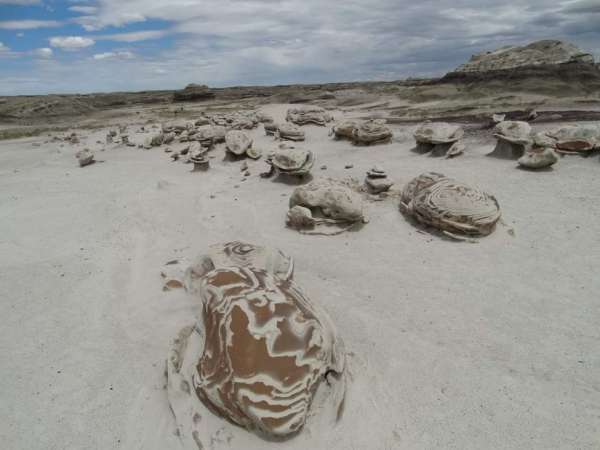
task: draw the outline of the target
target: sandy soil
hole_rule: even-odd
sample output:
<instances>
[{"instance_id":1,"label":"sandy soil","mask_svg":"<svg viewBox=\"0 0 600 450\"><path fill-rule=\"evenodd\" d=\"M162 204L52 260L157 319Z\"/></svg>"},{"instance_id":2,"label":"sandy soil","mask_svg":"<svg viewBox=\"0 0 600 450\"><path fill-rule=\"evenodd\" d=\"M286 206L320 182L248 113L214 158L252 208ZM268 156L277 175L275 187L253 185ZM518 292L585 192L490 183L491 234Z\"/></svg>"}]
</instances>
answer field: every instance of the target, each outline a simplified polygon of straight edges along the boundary
<instances>
[{"instance_id":1,"label":"sandy soil","mask_svg":"<svg viewBox=\"0 0 600 450\"><path fill-rule=\"evenodd\" d=\"M182 291L163 292L160 272L171 259L189 260L212 243L237 239L279 247L296 258L296 281L331 313L349 352L351 379L345 413L339 425L325 432L306 428L299 437L280 444L266 442L224 421L218 435L202 437L205 449L435 449L600 449L600 250L600 165L597 157L564 156L552 171L534 173L516 169L516 162L486 157L495 143L484 135L468 137L466 154L451 161L412 153L411 127L394 126L396 139L392 144L366 148L330 139L326 128L308 127L305 146L317 154L314 176L363 178L365 171L375 164L383 166L399 187L423 171L438 171L484 188L499 199L505 224L477 244L452 242L420 230L398 213L397 199L366 203L370 223L360 230L333 237L304 236L283 226L292 185L258 177L266 164L249 160L251 176L242 182L241 162L224 161L222 145L214 151L209 173L191 173L189 164L173 163L162 148L150 150L93 144L104 139L107 130L85 131L81 145L62 144L43 137L0 142L0 327L0 347L3 353L0 438L4 449L175 449L180 447L165 391L164 366L171 341L181 327L192 323L199 302ZM85 146L97 149L98 164L78 168L73 154ZM250 132L264 150L274 149L277 144L260 129ZM282 118L285 104L264 108ZM130 138L142 143L143 133Z\"/></svg>"}]
</instances>

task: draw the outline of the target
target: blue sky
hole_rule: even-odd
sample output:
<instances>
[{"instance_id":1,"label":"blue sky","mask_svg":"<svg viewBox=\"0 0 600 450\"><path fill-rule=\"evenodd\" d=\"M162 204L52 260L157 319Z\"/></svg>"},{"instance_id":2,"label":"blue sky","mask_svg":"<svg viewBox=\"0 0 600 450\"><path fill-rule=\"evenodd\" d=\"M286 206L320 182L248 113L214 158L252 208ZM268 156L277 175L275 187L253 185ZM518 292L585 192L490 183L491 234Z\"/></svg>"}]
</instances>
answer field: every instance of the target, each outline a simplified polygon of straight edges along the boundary
<instances>
[{"instance_id":1,"label":"blue sky","mask_svg":"<svg viewBox=\"0 0 600 450\"><path fill-rule=\"evenodd\" d=\"M567 40L600 57L600 0L522 0L513 4L504 0L346 0L342 2L313 0L0 0L0 95L90 92L179 88L190 82L203 83L213 86L366 80L390 80L416 76L440 75L464 62L474 53L510 44L523 44L534 40L554 38Z\"/></svg>"}]
</instances>

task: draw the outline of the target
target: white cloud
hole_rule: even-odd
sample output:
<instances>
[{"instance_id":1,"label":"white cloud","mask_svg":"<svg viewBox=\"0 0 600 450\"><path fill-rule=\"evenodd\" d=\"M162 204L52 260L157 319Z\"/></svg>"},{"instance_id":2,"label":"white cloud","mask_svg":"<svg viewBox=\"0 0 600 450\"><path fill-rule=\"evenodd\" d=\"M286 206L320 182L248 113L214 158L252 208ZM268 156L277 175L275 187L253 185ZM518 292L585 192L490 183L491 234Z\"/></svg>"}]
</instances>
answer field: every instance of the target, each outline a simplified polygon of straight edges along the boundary
<instances>
[{"instance_id":1,"label":"white cloud","mask_svg":"<svg viewBox=\"0 0 600 450\"><path fill-rule=\"evenodd\" d=\"M7 52L9 51L9 49L6 45L1 42L0 43L0 53Z\"/></svg>"},{"instance_id":2,"label":"white cloud","mask_svg":"<svg viewBox=\"0 0 600 450\"><path fill-rule=\"evenodd\" d=\"M123 60L130 59L134 58L135 55L132 52L128 51L120 51L118 52L107 52L93 55L93 59L98 60L115 59L119 59Z\"/></svg>"},{"instance_id":3,"label":"white cloud","mask_svg":"<svg viewBox=\"0 0 600 450\"><path fill-rule=\"evenodd\" d=\"M107 35L103 35L93 36L97 39L108 40L120 42L135 42L154 39L159 39L163 37L169 33L165 30L147 30L145 31L141 31L125 33L119 33Z\"/></svg>"},{"instance_id":4,"label":"white cloud","mask_svg":"<svg viewBox=\"0 0 600 450\"><path fill-rule=\"evenodd\" d=\"M94 40L89 38L78 36L70 36L66 37L53 37L49 39L50 45L53 47L59 48L65 50L77 50L85 48L91 46L95 44Z\"/></svg>"},{"instance_id":5,"label":"white cloud","mask_svg":"<svg viewBox=\"0 0 600 450\"><path fill-rule=\"evenodd\" d=\"M50 48L44 47L46 48L39 48L33 51L34 56L45 59L50 58L53 56L53 50Z\"/></svg>"},{"instance_id":6,"label":"white cloud","mask_svg":"<svg viewBox=\"0 0 600 450\"><path fill-rule=\"evenodd\" d=\"M397 79L412 76L438 76L454 68L479 51L546 38L566 39L600 56L600 28L596 11L600 0L525 0L520 3L490 0L345 0L339 3L320 0L155 0L103 0L87 3L71 1L82 15L71 20L96 34L73 38L92 42L53 47L83 48L99 40L130 43L127 50L136 51L133 43L143 41L144 57L131 58L112 56L120 52L109 48L97 58L84 58L66 63L56 58L44 64L44 72L35 75L41 79L37 91L82 91L177 88L191 82L205 83L214 86L242 84L269 84L355 80ZM102 29L155 19L169 24L167 30L151 30L116 33ZM171 37L168 49L151 39L159 39L167 34ZM0 85L0 90L19 91L17 84ZM5 65L0 70L0 75L11 70ZM29 83L26 89L30 92L35 88Z\"/></svg>"},{"instance_id":7,"label":"white cloud","mask_svg":"<svg viewBox=\"0 0 600 450\"><path fill-rule=\"evenodd\" d=\"M68 8L71 11L76 12L84 14L93 14L97 12L99 8L92 6L72 6Z\"/></svg>"},{"instance_id":8,"label":"white cloud","mask_svg":"<svg viewBox=\"0 0 600 450\"><path fill-rule=\"evenodd\" d=\"M17 33L16 36L20 38L25 36L25 33L21 32Z\"/></svg>"},{"instance_id":9,"label":"white cloud","mask_svg":"<svg viewBox=\"0 0 600 450\"><path fill-rule=\"evenodd\" d=\"M16 20L12 21L0 21L0 29L12 30L35 29L40 28L57 27L61 25L61 22L51 20L47 21L41 20Z\"/></svg>"}]
</instances>

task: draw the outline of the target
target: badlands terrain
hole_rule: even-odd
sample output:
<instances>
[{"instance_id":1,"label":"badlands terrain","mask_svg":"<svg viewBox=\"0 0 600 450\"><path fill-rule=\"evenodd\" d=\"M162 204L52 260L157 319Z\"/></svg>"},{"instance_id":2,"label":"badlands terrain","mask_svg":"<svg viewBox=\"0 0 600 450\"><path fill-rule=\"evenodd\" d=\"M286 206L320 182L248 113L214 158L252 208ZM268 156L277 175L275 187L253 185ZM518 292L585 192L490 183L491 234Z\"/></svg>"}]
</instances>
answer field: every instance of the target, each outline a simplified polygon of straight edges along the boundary
<instances>
[{"instance_id":1,"label":"badlands terrain","mask_svg":"<svg viewBox=\"0 0 600 450\"><path fill-rule=\"evenodd\" d=\"M590 56L567 44L547 41L476 56L456 71L436 80L213 89L193 85L181 91L0 98L0 294L2 365L2 447L9 449L484 449L600 449L600 201L600 71ZM199 297L183 287L187 267L213 244L238 241L279 249L295 259L294 279L309 299L327 312L345 346L345 398L336 418L328 418L330 404L314 401L303 429L288 439L269 438L225 420L177 390L165 364L180 330L197 322L203 308ZM405 184L425 172L438 172L494 196L502 216L487 236L461 236L421 223L399 208ZM300 187L324 179L343 180L361 202L363 216L358 223L299 230L285 224L291 195ZM522 167L512 155L492 155L506 121L527 122L526 147L536 146L538 136L559 161L538 171ZM426 119L460 128L462 151L451 157L418 151L414 135ZM298 178L285 173L267 177L271 152L297 150L312 154L310 173ZM367 146L336 138L334 130L349 120L385 127L392 136ZM324 126L301 125L304 141L286 141L283 132L289 110L315 107L330 117ZM214 127L241 128L255 154L231 156L231 144L205 134ZM574 152L546 139L565 127L597 127ZM385 171L392 187L379 194L364 185L366 173ZM264 130L278 123L273 136Z\"/></svg>"}]
</instances>

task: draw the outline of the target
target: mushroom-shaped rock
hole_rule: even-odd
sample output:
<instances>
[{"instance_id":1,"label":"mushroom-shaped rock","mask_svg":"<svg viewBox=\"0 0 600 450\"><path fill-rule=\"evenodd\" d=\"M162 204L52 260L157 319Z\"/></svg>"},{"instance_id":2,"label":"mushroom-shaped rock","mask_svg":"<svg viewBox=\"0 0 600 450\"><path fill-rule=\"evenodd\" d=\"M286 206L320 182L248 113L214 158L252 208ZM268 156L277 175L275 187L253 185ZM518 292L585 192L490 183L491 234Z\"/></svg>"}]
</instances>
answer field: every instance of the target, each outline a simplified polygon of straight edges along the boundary
<instances>
[{"instance_id":1,"label":"mushroom-shaped rock","mask_svg":"<svg viewBox=\"0 0 600 450\"><path fill-rule=\"evenodd\" d=\"M332 219L337 223L352 223L364 221L363 204L361 196L350 188L347 184L338 180L326 178L313 181L303 186L297 187L291 195L288 207L292 208L298 205L321 212L326 217Z\"/></svg>"},{"instance_id":2,"label":"mushroom-shaped rock","mask_svg":"<svg viewBox=\"0 0 600 450\"><path fill-rule=\"evenodd\" d=\"M315 160L313 152L307 150L291 148L282 148L284 149L279 149L273 153L268 161L267 161L275 172L280 173L297 176L303 176L309 173L313 166Z\"/></svg>"},{"instance_id":3,"label":"mushroom-shaped rock","mask_svg":"<svg viewBox=\"0 0 600 450\"><path fill-rule=\"evenodd\" d=\"M464 131L461 126L442 122L425 122L418 127L414 133L414 137L417 144L417 150L424 152L430 152L436 156L440 156L444 155L448 157L455 156L463 152L464 147L460 141L464 134Z\"/></svg>"},{"instance_id":4,"label":"mushroom-shaped rock","mask_svg":"<svg viewBox=\"0 0 600 450\"><path fill-rule=\"evenodd\" d=\"M488 235L494 230L495 226L501 215L498 203L495 197L478 189L436 173L425 173L414 179L404 188L401 198L400 209L424 224L432 226L453 237L457 234L481 236Z\"/></svg>"},{"instance_id":5,"label":"mushroom-shaped rock","mask_svg":"<svg viewBox=\"0 0 600 450\"><path fill-rule=\"evenodd\" d=\"M90 150L86 148L77 152L75 155L78 161L80 167L83 167L91 164L95 162L94 159L94 155Z\"/></svg>"},{"instance_id":6,"label":"mushroom-shaped rock","mask_svg":"<svg viewBox=\"0 0 600 450\"><path fill-rule=\"evenodd\" d=\"M247 151L252 145L252 140L242 131L236 130L232 130L227 132L225 139L226 147L229 152L237 156L244 155Z\"/></svg>"},{"instance_id":7,"label":"mushroom-shaped rock","mask_svg":"<svg viewBox=\"0 0 600 450\"><path fill-rule=\"evenodd\" d=\"M333 119L331 115L325 111L325 109L315 106L307 105L288 109L286 116L286 121L299 125L313 124L315 125L324 126Z\"/></svg>"},{"instance_id":8,"label":"mushroom-shaped rock","mask_svg":"<svg viewBox=\"0 0 600 450\"><path fill-rule=\"evenodd\" d=\"M393 136L392 132L386 125L386 121L383 119L375 119L363 122L359 122L358 126L354 128L352 135L352 141L357 145L372 145L386 143L390 142Z\"/></svg>"},{"instance_id":9,"label":"mushroom-shaped rock","mask_svg":"<svg viewBox=\"0 0 600 450\"><path fill-rule=\"evenodd\" d=\"M287 122L278 125L275 134L277 138L285 140L300 141L305 141L305 133L297 126Z\"/></svg>"},{"instance_id":10,"label":"mushroom-shaped rock","mask_svg":"<svg viewBox=\"0 0 600 450\"><path fill-rule=\"evenodd\" d=\"M596 149L600 149L600 125L591 125L574 125L560 128L546 133L554 142L554 146L558 152L568 153L587 152Z\"/></svg>"},{"instance_id":11,"label":"mushroom-shaped rock","mask_svg":"<svg viewBox=\"0 0 600 450\"><path fill-rule=\"evenodd\" d=\"M527 122L521 121L504 121L497 124L494 130L494 136L497 140L497 144L494 151L489 155L506 159L513 159L521 157L527 148L531 145L533 140L531 127Z\"/></svg>"},{"instance_id":12,"label":"mushroom-shaped rock","mask_svg":"<svg viewBox=\"0 0 600 450\"><path fill-rule=\"evenodd\" d=\"M526 150L522 157L518 159L518 164L523 167L531 169L540 169L549 167L558 162L558 156L552 148L546 147L533 147L533 148Z\"/></svg>"},{"instance_id":13,"label":"mushroom-shaped rock","mask_svg":"<svg viewBox=\"0 0 600 450\"><path fill-rule=\"evenodd\" d=\"M192 429L215 419L203 414L200 423L196 418L205 408L233 423L269 438L288 438L299 432L313 411L322 414L321 404L312 409L314 402L324 401L338 410L343 401L345 388L345 357L343 344L328 314L309 299L292 278L291 259L281 253L242 243L230 243L222 250L215 248L203 259L186 272L186 283L192 283L191 292L199 297L203 305L201 316L194 327L184 328L176 340L167 363L167 394L178 424L188 419ZM181 436L193 442L198 436Z\"/></svg>"},{"instance_id":14,"label":"mushroom-shaped rock","mask_svg":"<svg viewBox=\"0 0 600 450\"><path fill-rule=\"evenodd\" d=\"M207 149L200 146L199 142L194 142L188 151L189 155L189 161L194 164L193 172L202 171L207 171L210 167L210 162L207 156ZM194 148L192 151L192 146Z\"/></svg>"}]
</instances>

